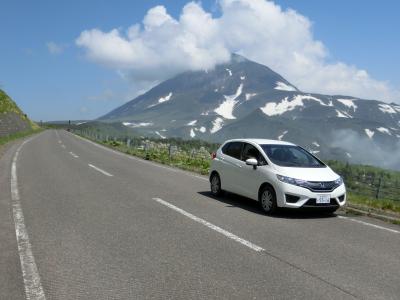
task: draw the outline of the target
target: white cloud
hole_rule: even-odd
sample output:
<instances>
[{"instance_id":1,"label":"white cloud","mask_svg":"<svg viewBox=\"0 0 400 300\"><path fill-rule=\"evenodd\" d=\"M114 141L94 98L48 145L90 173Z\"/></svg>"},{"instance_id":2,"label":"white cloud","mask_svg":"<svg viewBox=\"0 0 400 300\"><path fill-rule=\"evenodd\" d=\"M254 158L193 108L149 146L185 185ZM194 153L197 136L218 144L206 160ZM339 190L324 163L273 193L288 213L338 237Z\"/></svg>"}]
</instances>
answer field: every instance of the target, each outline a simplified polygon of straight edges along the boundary
<instances>
[{"instance_id":1,"label":"white cloud","mask_svg":"<svg viewBox=\"0 0 400 300\"><path fill-rule=\"evenodd\" d=\"M58 44L54 42L47 42L46 45L48 49L48 51L52 54L61 54L64 50L65 46L60 44Z\"/></svg>"},{"instance_id":2,"label":"white cloud","mask_svg":"<svg viewBox=\"0 0 400 300\"><path fill-rule=\"evenodd\" d=\"M387 83L373 79L365 70L340 62L330 62L329 53L324 44L313 37L311 20L291 9L283 10L273 2L264 0L219 0L220 12L219 17L214 17L203 9L199 3L191 2L185 5L178 20L170 16L164 6L156 6L148 11L141 24L134 24L126 32L116 29L106 32L96 29L83 31L77 39L76 44L85 49L88 58L96 62L109 67L137 80L152 81L159 81L183 71L209 69L219 63L228 62L230 53L236 52L272 68L285 77L296 86L305 91L332 94L340 94L387 100L398 100L400 94Z\"/></svg>"}]
</instances>

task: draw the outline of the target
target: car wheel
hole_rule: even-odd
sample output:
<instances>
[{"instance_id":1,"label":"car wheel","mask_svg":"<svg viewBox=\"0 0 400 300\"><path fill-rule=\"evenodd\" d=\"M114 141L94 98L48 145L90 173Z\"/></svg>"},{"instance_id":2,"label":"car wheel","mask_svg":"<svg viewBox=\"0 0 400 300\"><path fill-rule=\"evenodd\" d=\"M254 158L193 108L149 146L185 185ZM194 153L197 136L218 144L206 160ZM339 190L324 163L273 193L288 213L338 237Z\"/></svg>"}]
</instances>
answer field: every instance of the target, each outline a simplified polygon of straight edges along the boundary
<instances>
[{"instance_id":1,"label":"car wheel","mask_svg":"<svg viewBox=\"0 0 400 300\"><path fill-rule=\"evenodd\" d=\"M222 195L223 191L221 189L221 182L220 178L218 174L214 173L211 178L210 182L211 192L214 196L218 196Z\"/></svg>"},{"instance_id":2,"label":"car wheel","mask_svg":"<svg viewBox=\"0 0 400 300\"><path fill-rule=\"evenodd\" d=\"M277 206L275 192L271 187L267 186L261 190L259 198L259 202L262 209L266 214L272 214L277 211Z\"/></svg>"}]
</instances>

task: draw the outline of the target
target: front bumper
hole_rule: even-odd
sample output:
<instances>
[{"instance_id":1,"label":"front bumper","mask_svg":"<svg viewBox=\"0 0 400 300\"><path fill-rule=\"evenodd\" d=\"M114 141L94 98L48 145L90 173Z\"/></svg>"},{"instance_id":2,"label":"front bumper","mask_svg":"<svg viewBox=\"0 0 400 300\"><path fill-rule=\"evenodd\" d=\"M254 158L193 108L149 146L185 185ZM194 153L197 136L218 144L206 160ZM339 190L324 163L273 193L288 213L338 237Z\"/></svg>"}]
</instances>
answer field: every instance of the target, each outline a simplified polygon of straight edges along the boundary
<instances>
[{"instance_id":1,"label":"front bumper","mask_svg":"<svg viewBox=\"0 0 400 300\"><path fill-rule=\"evenodd\" d=\"M279 207L294 208L338 208L344 206L346 202L346 189L344 183L332 191L328 192L314 192L305 188L281 182L278 182L277 197L277 204ZM330 203L322 204L316 203L317 195L321 195L323 194L328 194L330 197Z\"/></svg>"}]
</instances>

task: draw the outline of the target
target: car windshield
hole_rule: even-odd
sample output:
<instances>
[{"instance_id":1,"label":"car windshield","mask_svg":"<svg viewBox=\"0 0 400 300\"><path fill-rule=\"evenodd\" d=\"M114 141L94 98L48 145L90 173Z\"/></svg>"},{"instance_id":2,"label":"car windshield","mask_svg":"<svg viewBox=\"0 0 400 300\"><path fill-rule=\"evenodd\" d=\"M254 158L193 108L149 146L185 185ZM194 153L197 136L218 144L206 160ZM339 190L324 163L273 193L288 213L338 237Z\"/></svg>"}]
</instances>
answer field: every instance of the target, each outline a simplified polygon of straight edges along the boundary
<instances>
[{"instance_id":1,"label":"car windshield","mask_svg":"<svg viewBox=\"0 0 400 300\"><path fill-rule=\"evenodd\" d=\"M261 145L262 148L271 161L275 164L280 166L289 167L312 168L320 168L327 167L321 161L302 148L298 146L290 145L273 145L269 144L267 145Z\"/></svg>"}]
</instances>

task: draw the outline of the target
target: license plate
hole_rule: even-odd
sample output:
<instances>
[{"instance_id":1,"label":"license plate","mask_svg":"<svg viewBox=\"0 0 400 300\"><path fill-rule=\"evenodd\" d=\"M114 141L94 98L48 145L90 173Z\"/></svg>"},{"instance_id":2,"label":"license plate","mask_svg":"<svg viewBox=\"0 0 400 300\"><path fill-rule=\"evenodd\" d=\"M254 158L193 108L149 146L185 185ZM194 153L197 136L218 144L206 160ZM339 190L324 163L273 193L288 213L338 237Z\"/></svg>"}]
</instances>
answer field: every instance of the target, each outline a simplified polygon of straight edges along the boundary
<instances>
[{"instance_id":1,"label":"license plate","mask_svg":"<svg viewBox=\"0 0 400 300\"><path fill-rule=\"evenodd\" d=\"M321 195L317 195L316 202L318 204L329 204L330 202L330 195L328 194L325 194Z\"/></svg>"}]
</instances>

